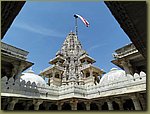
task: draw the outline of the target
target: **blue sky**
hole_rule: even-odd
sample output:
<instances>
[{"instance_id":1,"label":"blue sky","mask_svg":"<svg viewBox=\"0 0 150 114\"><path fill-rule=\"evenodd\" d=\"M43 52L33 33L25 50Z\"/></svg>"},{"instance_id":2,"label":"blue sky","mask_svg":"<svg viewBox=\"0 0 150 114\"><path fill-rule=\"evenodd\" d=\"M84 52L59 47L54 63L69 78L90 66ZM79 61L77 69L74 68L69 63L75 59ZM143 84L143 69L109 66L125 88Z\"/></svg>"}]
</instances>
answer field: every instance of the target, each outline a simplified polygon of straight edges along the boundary
<instances>
[{"instance_id":1,"label":"blue sky","mask_svg":"<svg viewBox=\"0 0 150 114\"><path fill-rule=\"evenodd\" d=\"M81 43L83 47L88 53L92 57L96 60L95 65L107 72L114 67L119 68L110 62L113 60L112 53L117 49L131 42L130 40L113 16L107 7L103 2L26 2L22 9L18 15L15 19L10 28L7 32L2 41L17 47L25 50L29 52L28 60L34 63L32 67L36 74L39 74L39 72L49 66L51 64L48 64L49 60L53 58L58 50L59 50L66 37L71 30L74 31L74 25L75 21L73 15L78 14L84 17L90 23L90 27L86 27L79 19L78 22L78 36Z\"/></svg>"}]
</instances>

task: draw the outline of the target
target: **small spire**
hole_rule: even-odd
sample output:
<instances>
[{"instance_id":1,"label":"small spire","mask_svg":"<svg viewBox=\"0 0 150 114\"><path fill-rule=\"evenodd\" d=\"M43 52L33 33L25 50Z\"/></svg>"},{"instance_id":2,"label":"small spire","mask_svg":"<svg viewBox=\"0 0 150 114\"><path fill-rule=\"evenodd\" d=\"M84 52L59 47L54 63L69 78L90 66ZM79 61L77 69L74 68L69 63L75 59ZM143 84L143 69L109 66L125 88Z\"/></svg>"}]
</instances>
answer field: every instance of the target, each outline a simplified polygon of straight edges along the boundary
<instances>
[{"instance_id":1,"label":"small spire","mask_svg":"<svg viewBox=\"0 0 150 114\"><path fill-rule=\"evenodd\" d=\"M31 66L27 72L28 73L34 73L34 70L33 72L32 68Z\"/></svg>"},{"instance_id":2,"label":"small spire","mask_svg":"<svg viewBox=\"0 0 150 114\"><path fill-rule=\"evenodd\" d=\"M72 35L76 34L71 30L69 34Z\"/></svg>"},{"instance_id":3,"label":"small spire","mask_svg":"<svg viewBox=\"0 0 150 114\"><path fill-rule=\"evenodd\" d=\"M116 68L111 68L110 71L119 70Z\"/></svg>"}]
</instances>

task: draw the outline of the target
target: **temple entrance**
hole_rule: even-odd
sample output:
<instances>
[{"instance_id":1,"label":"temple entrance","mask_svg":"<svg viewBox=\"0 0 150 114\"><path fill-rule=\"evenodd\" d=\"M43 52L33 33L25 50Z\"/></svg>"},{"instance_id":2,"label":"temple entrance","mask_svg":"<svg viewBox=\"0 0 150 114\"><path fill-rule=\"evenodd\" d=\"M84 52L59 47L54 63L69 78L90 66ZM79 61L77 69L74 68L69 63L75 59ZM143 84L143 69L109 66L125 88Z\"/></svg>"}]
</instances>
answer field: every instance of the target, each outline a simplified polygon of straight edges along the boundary
<instances>
[{"instance_id":1,"label":"temple entrance","mask_svg":"<svg viewBox=\"0 0 150 114\"><path fill-rule=\"evenodd\" d=\"M102 110L108 110L108 106L106 101L102 106Z\"/></svg>"},{"instance_id":2,"label":"temple entrance","mask_svg":"<svg viewBox=\"0 0 150 114\"><path fill-rule=\"evenodd\" d=\"M134 105L131 99L130 99L126 100L126 101L123 105L124 110L135 110Z\"/></svg>"},{"instance_id":3,"label":"temple entrance","mask_svg":"<svg viewBox=\"0 0 150 114\"><path fill-rule=\"evenodd\" d=\"M64 103L62 106L62 110L71 110L71 107L69 103Z\"/></svg>"},{"instance_id":4,"label":"temple entrance","mask_svg":"<svg viewBox=\"0 0 150 114\"><path fill-rule=\"evenodd\" d=\"M82 102L81 102L77 104L77 110L86 110L85 104Z\"/></svg>"}]
</instances>

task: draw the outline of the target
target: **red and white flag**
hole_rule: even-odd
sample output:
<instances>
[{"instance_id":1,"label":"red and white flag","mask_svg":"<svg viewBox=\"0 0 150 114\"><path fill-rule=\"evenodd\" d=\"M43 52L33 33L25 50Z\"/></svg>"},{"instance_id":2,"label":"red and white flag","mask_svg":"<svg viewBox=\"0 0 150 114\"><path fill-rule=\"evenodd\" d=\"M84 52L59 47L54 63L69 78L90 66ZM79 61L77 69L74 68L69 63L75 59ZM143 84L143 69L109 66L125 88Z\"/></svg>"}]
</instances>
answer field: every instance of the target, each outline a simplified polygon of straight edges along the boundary
<instances>
[{"instance_id":1,"label":"red and white flag","mask_svg":"<svg viewBox=\"0 0 150 114\"><path fill-rule=\"evenodd\" d=\"M78 18L79 17L86 26L87 27L89 27L89 23L86 19L81 16L77 14L75 14L74 17Z\"/></svg>"}]
</instances>

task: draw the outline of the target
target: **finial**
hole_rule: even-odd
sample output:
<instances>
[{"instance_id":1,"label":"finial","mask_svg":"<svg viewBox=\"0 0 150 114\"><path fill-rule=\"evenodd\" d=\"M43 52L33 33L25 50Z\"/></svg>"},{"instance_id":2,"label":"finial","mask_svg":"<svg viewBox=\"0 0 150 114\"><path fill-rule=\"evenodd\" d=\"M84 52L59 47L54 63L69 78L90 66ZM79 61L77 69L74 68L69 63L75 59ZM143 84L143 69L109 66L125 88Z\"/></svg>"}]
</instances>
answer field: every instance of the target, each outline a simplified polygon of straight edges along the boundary
<instances>
[{"instance_id":1,"label":"finial","mask_svg":"<svg viewBox=\"0 0 150 114\"><path fill-rule=\"evenodd\" d=\"M34 70L33 72L32 68L31 66L27 72L30 73L34 73Z\"/></svg>"},{"instance_id":2,"label":"finial","mask_svg":"<svg viewBox=\"0 0 150 114\"><path fill-rule=\"evenodd\" d=\"M116 68L111 68L110 71L119 70Z\"/></svg>"}]
</instances>

